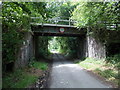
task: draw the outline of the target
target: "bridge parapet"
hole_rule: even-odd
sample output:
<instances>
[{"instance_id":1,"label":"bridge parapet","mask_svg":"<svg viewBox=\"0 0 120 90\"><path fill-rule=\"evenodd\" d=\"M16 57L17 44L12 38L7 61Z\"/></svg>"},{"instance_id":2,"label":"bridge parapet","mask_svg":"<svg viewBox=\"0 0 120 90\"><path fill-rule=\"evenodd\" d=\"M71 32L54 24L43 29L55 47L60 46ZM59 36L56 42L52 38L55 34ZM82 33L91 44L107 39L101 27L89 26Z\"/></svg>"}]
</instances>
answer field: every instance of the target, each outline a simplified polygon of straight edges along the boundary
<instances>
[{"instance_id":1,"label":"bridge parapet","mask_svg":"<svg viewBox=\"0 0 120 90\"><path fill-rule=\"evenodd\" d=\"M85 35L86 30L82 30L85 29L85 28L78 29L75 25L74 27L74 23L76 23L76 21L74 21L68 18L65 19L67 20L63 19L62 19L58 17L49 19L46 21L48 23L41 22L43 23L39 23L37 22L36 24L35 22L31 23L32 25L31 24L32 30L33 31L35 35L42 36L40 35L45 36L80 36L84 34ZM31 17L32 19L37 21L38 20L39 21L40 17ZM62 32L60 31L63 30Z\"/></svg>"},{"instance_id":2,"label":"bridge parapet","mask_svg":"<svg viewBox=\"0 0 120 90\"><path fill-rule=\"evenodd\" d=\"M48 24L53 24L57 26L61 25L74 26L74 23L78 22L76 21L75 21L69 18L63 19L59 17L49 18L48 20L44 21L42 18L38 17L31 17L32 21L31 25L32 24L43 24L41 25Z\"/></svg>"},{"instance_id":3,"label":"bridge parapet","mask_svg":"<svg viewBox=\"0 0 120 90\"><path fill-rule=\"evenodd\" d=\"M32 21L31 24L34 25L44 25L42 26L50 25L50 24L55 26L59 26L66 25L66 27L71 27L69 26L74 27L76 26L73 24L78 23L77 19L76 21L71 19L67 17L58 17L50 18L47 20L43 20L42 18L38 17L31 17ZM102 24L105 29L108 30L120 30L120 22L111 22L113 21L109 22L103 21L98 21L96 25L97 27L97 24ZM79 23L81 23L80 21Z\"/></svg>"}]
</instances>

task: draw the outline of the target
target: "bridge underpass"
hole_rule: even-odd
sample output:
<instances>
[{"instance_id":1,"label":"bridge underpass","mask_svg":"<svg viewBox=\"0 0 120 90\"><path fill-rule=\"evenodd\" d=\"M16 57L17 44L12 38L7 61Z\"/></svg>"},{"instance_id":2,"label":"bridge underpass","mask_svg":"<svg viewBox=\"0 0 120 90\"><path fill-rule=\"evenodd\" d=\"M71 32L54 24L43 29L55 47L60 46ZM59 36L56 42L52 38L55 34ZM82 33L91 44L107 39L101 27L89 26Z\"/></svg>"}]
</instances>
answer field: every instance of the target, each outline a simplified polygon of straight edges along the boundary
<instances>
[{"instance_id":1,"label":"bridge underpass","mask_svg":"<svg viewBox=\"0 0 120 90\"><path fill-rule=\"evenodd\" d=\"M53 36L70 37L78 37L79 47L78 49L77 47L78 54L78 58L90 57L95 58L100 58L98 59L105 58L108 46L107 48L105 45L95 38L88 35L87 34L86 29L84 28L79 29L73 26L69 25L62 25L50 24L52 25L48 24L37 24L33 25L33 24L31 25L32 33L28 32L30 33L25 33L25 42L24 40L23 44L20 49L17 55L17 59L18 58L15 63L15 68L24 67L29 61L32 57L36 57L38 56L37 54L38 50L37 46L38 48L38 40L39 36L45 37L46 36ZM109 34L108 39L107 38L108 43L112 43L110 45L113 43L116 44L120 39L119 35L116 35L120 33L120 31L109 31L108 29ZM64 28L64 32L60 32L60 28ZM104 37L104 33L101 29L101 35L102 33ZM110 51L109 49L108 51ZM117 51L119 51L118 49Z\"/></svg>"},{"instance_id":2,"label":"bridge underpass","mask_svg":"<svg viewBox=\"0 0 120 90\"><path fill-rule=\"evenodd\" d=\"M85 49L84 51L86 44L85 46L86 34L86 29L84 28L79 29L73 26L67 25L63 25L49 24L43 24L45 25L41 24L36 24L38 25L32 25L31 27L33 34L34 44L35 52L34 50L35 54L35 56L37 59L39 55L38 54L38 37L40 36L44 36L42 37L47 36L51 36L66 37L77 37L78 44L78 48L76 49L78 53L77 54L77 58L82 58L86 55L84 55Z\"/></svg>"},{"instance_id":3,"label":"bridge underpass","mask_svg":"<svg viewBox=\"0 0 120 90\"><path fill-rule=\"evenodd\" d=\"M16 69L18 67L22 67L26 65L32 57L36 57L36 59L39 55L38 54L38 40L39 36L45 37L46 36L52 36L69 37L76 37L78 38L77 42L78 40L78 45L77 52L78 50L77 57L80 58L89 57L96 58L100 58L98 59L105 58L106 56L106 49L105 45L95 38L89 35L87 35L87 31L86 28L84 28L78 29L77 27L69 25L50 24L31 24L31 28L32 32L31 34L30 32L25 34L26 35L25 38L25 42L24 40L23 45L20 50L17 57L18 57L18 60L14 63L16 63L15 65ZM109 38L114 33L113 30L109 36ZM115 41L119 39L117 38L115 38L117 39L112 41ZM111 37L110 39L110 40L114 38ZM117 31L116 33L118 33ZM101 32L102 34L102 31Z\"/></svg>"},{"instance_id":4,"label":"bridge underpass","mask_svg":"<svg viewBox=\"0 0 120 90\"><path fill-rule=\"evenodd\" d=\"M78 39L79 47L77 49L78 53L77 54L78 58L91 57L104 58L106 55L105 46L100 42L95 40L97 39L93 37L90 37L87 33L85 28L77 29L76 27L67 25L59 25L51 24L53 25L47 24L41 24L37 25L31 25L32 33L33 31L32 37L33 38L29 40L32 42L28 44L33 44L33 48L32 48L30 52L29 51L27 52L31 53L33 49L34 54L33 56L35 56L37 58L39 56L38 53L38 40L39 36L43 36L41 37L48 36L53 36L70 37L77 37ZM97 89L99 87L110 87L102 84L98 81L84 72L81 68L80 70L79 67L70 62L67 62L62 56L56 55L54 57L54 60L59 60L60 62L56 61L59 63L55 63L53 68L55 67L56 69L53 70L53 73L51 77L53 77L50 83L53 82L50 87L60 87L64 86L65 87L69 87L70 85L74 85L70 87L79 87L79 83L81 83L84 85L81 87L86 87L86 81L87 82L90 84L87 87L94 87L96 83L96 85ZM56 82L58 79L59 78L59 81L63 79L67 79L65 80L68 81L72 78L69 77L69 75L73 75L74 79L69 82L65 82L62 84L66 84L65 86L61 84L58 82L57 81L58 85L59 86L55 86ZM75 70L73 69L77 68L79 69L75 71L76 75L78 75L84 74L83 75L82 77L78 76L76 78L71 70ZM59 76L59 72L57 72L61 70L61 72L66 74L65 78ZM75 85L71 83L75 80L78 81ZM81 82L83 78L86 78L85 82ZM69 73L68 75L66 72L69 71ZM91 86L91 81L93 81L92 84ZM80 80L79 81L78 78L81 79L80 78L82 79ZM56 75L56 73L58 73L57 76ZM56 77L59 77L57 78L53 78ZM24 54L25 53L21 54L24 55ZM64 75L65 74L61 75L64 76ZM26 60L25 58L24 60ZM57 66L58 68L56 68ZM61 82L63 82L62 80ZM29 48L29 45L28 46ZM26 54L26 51L25 52ZM57 58L58 57L60 58ZM60 66L62 67L59 67ZM68 69L69 67L69 70ZM87 78L88 77L90 78Z\"/></svg>"},{"instance_id":5,"label":"bridge underpass","mask_svg":"<svg viewBox=\"0 0 120 90\"><path fill-rule=\"evenodd\" d=\"M54 54L53 56L53 60L52 71L51 71L48 83L48 88L108 88L112 87L111 85L103 83L102 81L95 77L89 74L82 68L73 63L73 62L66 60L67 59L63 56L59 54ZM32 28L34 40L35 46L35 56L38 57L38 37L40 36L44 37L45 36L52 36L69 37L77 37L78 44L78 48L76 48L77 52L77 58L83 58L88 56L88 52L92 57L91 50L91 49L97 52L97 50L101 52L101 51L104 52L104 48L103 50L101 43L99 42L96 43L95 39L86 35L87 34L86 29L82 28L80 30L75 27L68 26L64 25L59 26L47 24L48 25L33 25ZM92 45L96 47L92 49ZM60 31L61 29L62 27L62 32ZM102 53L103 55L105 54L103 53ZM100 45L101 47L98 46ZM100 56L103 57L105 56ZM94 44L95 42L95 46ZM72 75L72 79L71 77ZM88 51L89 50L91 51Z\"/></svg>"},{"instance_id":6,"label":"bridge underpass","mask_svg":"<svg viewBox=\"0 0 120 90\"><path fill-rule=\"evenodd\" d=\"M34 34L33 36L34 38L34 42L38 43L37 42L37 37L40 36L60 36L64 37L62 36L71 37L78 37L79 39L78 41L80 46L79 51L81 54L77 55L82 58L85 57L99 58L98 59L106 58L106 52L107 54L106 48L107 48L104 43L100 41L100 39L103 35L103 37L107 35L105 35L105 31L110 34L108 35L106 40L103 40L109 42L107 43L112 43L116 42L115 43L119 41L120 39L119 35L117 36L113 36L117 34L115 33L120 33L119 30L117 31L111 29L114 29L113 25L108 25L105 27L112 27L110 28L105 28L101 29L99 33L100 33L97 38L92 36L94 33L94 35L98 33L94 32L92 32L92 35L88 34L88 32L87 28L78 28L74 26L74 23L78 22L70 19L64 20L60 19L62 18L58 19L53 18L46 21L51 23L53 24L43 23L37 23L39 22L35 23L31 23L31 28ZM40 18L38 17L32 17L33 20L38 19ZM61 25L61 22L65 24L64 25ZM66 26L65 23L65 21L66 22ZM90 29L89 32L91 31ZM98 31L100 30L95 30ZM54 25L53 23L54 21ZM107 30L104 30L105 29Z\"/></svg>"}]
</instances>

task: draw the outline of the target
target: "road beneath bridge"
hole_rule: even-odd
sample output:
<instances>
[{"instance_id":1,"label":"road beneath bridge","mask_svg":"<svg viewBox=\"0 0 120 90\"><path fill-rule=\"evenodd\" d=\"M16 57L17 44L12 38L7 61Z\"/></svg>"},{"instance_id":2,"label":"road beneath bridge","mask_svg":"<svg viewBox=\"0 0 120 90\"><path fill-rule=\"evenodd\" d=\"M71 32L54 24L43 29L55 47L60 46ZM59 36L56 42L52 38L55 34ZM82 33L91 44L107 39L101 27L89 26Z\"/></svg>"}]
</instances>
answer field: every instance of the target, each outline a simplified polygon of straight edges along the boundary
<instances>
[{"instance_id":1,"label":"road beneath bridge","mask_svg":"<svg viewBox=\"0 0 120 90\"><path fill-rule=\"evenodd\" d=\"M54 60L52 69L51 74L49 80L49 88L112 88L112 86L105 83L102 83L104 82L94 76L90 74L85 70L83 69L79 66L71 62L66 60L62 55L58 54L54 54L53 57Z\"/></svg>"}]
</instances>

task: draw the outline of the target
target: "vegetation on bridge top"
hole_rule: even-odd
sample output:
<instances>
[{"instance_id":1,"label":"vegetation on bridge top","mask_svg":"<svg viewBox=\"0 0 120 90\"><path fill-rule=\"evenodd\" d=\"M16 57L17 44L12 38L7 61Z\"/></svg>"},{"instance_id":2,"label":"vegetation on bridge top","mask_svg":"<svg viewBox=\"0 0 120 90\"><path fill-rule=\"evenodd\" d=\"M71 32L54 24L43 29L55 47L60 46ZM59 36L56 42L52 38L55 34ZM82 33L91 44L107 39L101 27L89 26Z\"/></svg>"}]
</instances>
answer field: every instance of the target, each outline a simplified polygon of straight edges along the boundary
<instances>
[{"instance_id":1,"label":"vegetation on bridge top","mask_svg":"<svg viewBox=\"0 0 120 90\"><path fill-rule=\"evenodd\" d=\"M113 29L111 30L116 30L120 28L120 8L119 10L120 6L120 3L118 2L80 2L78 6L77 4L77 6L72 13L72 19L76 20L77 21L79 22L75 24L79 27L85 27L100 28L104 28L109 30Z\"/></svg>"}]
</instances>

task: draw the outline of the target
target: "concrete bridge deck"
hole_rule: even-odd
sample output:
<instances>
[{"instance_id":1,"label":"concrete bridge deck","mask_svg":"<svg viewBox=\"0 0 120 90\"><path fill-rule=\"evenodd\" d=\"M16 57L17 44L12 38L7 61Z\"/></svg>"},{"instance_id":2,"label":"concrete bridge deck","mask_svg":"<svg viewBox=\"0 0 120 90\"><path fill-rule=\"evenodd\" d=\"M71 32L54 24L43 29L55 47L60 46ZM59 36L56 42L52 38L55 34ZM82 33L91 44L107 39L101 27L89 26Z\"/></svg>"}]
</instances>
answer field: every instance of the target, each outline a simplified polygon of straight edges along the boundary
<instances>
[{"instance_id":1,"label":"concrete bridge deck","mask_svg":"<svg viewBox=\"0 0 120 90\"><path fill-rule=\"evenodd\" d=\"M79 29L76 27L72 25L67 25L53 24L49 24L35 23L37 24L32 24L31 26L32 30L36 37L37 36L80 36L85 34L86 33L86 29L85 28L81 28ZM64 29L64 32L61 32L60 30L61 28Z\"/></svg>"}]
</instances>

